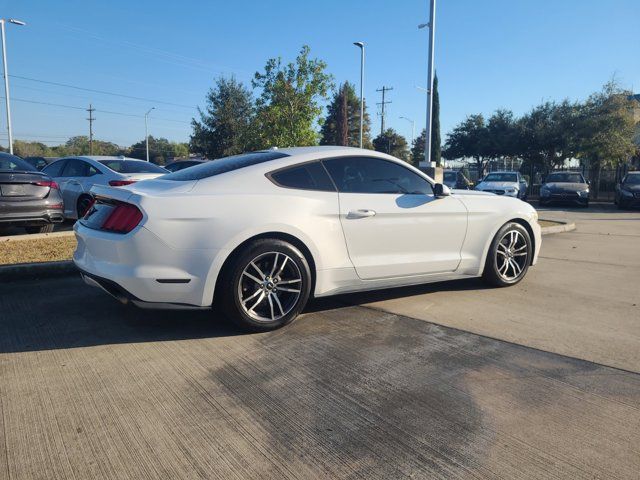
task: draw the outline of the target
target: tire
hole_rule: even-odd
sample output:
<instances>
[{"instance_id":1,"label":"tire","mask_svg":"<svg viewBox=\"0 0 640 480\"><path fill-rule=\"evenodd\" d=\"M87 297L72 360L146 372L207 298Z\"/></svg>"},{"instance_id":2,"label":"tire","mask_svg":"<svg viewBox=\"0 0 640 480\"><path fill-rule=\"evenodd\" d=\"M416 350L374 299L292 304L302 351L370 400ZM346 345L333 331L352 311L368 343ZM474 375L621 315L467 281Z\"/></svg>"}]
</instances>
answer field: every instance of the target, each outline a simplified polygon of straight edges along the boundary
<instances>
[{"instance_id":1,"label":"tire","mask_svg":"<svg viewBox=\"0 0 640 480\"><path fill-rule=\"evenodd\" d=\"M46 224L48 225L40 226L29 226L25 227L25 231L29 234L45 233L49 233L53 232L54 224Z\"/></svg>"},{"instance_id":2,"label":"tire","mask_svg":"<svg viewBox=\"0 0 640 480\"><path fill-rule=\"evenodd\" d=\"M76 211L78 220L82 218L87 211L94 199L91 195L82 195L78 198L77 205L77 209Z\"/></svg>"},{"instance_id":3,"label":"tire","mask_svg":"<svg viewBox=\"0 0 640 480\"><path fill-rule=\"evenodd\" d=\"M514 285L520 282L527 273L533 253L532 242L528 230L518 223L510 222L501 227L495 236L488 251L483 274L483 279L492 286L503 287Z\"/></svg>"},{"instance_id":4,"label":"tire","mask_svg":"<svg viewBox=\"0 0 640 480\"><path fill-rule=\"evenodd\" d=\"M245 330L254 331L267 331L280 328L292 322L304 308L310 295L311 285L311 272L307 259L296 247L287 242L276 239L260 239L251 243L233 258L223 272L217 293L219 304L226 317Z\"/></svg>"}]
</instances>

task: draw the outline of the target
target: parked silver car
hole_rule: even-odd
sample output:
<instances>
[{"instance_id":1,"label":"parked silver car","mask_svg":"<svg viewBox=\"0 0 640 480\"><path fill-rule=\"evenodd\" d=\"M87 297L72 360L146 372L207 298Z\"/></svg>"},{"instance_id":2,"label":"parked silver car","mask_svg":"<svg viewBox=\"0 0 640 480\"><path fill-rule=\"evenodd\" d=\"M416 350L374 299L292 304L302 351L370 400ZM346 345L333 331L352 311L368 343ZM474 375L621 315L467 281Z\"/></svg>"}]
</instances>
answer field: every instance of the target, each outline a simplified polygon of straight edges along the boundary
<instances>
[{"instance_id":1,"label":"parked silver car","mask_svg":"<svg viewBox=\"0 0 640 480\"><path fill-rule=\"evenodd\" d=\"M64 203L64 216L68 219L76 219L83 216L93 200L89 190L95 185L124 186L142 180L155 178L169 172L165 169L149 162L125 157L101 156L79 156L75 157L65 157L45 167L42 171L54 179L60 187Z\"/></svg>"}]
</instances>

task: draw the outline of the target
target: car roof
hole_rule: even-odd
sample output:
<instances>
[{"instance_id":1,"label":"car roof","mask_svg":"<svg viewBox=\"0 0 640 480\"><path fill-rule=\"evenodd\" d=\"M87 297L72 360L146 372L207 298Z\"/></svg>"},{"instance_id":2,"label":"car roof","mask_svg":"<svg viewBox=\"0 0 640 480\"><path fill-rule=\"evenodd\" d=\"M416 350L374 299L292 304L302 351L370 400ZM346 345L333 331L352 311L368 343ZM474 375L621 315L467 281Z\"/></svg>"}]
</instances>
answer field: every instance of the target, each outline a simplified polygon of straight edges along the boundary
<instances>
[{"instance_id":1,"label":"car roof","mask_svg":"<svg viewBox=\"0 0 640 480\"><path fill-rule=\"evenodd\" d=\"M503 173L516 174L520 172L512 171L491 171L490 173L489 171L487 175L496 173L497 174L505 174Z\"/></svg>"},{"instance_id":2,"label":"car roof","mask_svg":"<svg viewBox=\"0 0 640 480\"><path fill-rule=\"evenodd\" d=\"M73 155L61 158L62 159L77 159L98 161L113 160L117 160L138 161L145 161L143 160L121 156L108 156L86 155Z\"/></svg>"}]
</instances>

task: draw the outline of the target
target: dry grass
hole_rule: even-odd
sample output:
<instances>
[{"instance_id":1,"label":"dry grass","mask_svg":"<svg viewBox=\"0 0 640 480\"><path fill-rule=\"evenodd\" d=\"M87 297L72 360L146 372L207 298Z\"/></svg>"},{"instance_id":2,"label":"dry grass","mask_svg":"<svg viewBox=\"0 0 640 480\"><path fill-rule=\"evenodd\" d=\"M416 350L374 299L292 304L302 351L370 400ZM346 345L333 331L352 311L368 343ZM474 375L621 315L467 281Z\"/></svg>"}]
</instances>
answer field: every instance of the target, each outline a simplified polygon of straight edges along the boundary
<instances>
[{"instance_id":1,"label":"dry grass","mask_svg":"<svg viewBox=\"0 0 640 480\"><path fill-rule=\"evenodd\" d=\"M27 240L4 240L0 236L0 265L8 264L43 262L70 260L76 247L76 240L74 236L58 236Z\"/></svg>"}]
</instances>

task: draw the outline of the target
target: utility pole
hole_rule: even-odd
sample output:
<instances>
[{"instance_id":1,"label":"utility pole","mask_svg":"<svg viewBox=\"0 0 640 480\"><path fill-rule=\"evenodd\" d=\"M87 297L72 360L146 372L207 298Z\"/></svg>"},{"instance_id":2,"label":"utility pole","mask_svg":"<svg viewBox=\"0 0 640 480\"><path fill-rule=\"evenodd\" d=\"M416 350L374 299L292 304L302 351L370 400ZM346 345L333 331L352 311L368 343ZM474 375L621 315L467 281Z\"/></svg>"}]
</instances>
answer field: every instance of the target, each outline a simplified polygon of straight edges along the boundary
<instances>
[{"instance_id":1,"label":"utility pole","mask_svg":"<svg viewBox=\"0 0 640 480\"><path fill-rule=\"evenodd\" d=\"M93 117L93 112L96 110L92 107L91 103L86 111L90 112L89 113L89 117L87 119L89 122L89 154L93 156L93 122L95 119L95 117Z\"/></svg>"},{"instance_id":2,"label":"utility pole","mask_svg":"<svg viewBox=\"0 0 640 480\"><path fill-rule=\"evenodd\" d=\"M384 86L380 89L375 90L378 92L382 92L382 101L378 103L377 104L377 105L381 105L381 135L385 134L384 133L385 121L385 105L393 102L389 101L385 101L385 93L389 91L393 90L393 87L388 87Z\"/></svg>"},{"instance_id":3,"label":"utility pole","mask_svg":"<svg viewBox=\"0 0 640 480\"><path fill-rule=\"evenodd\" d=\"M365 46L363 42L354 42L354 45L359 47L361 50L360 75L360 122L359 143L359 147L363 149L363 134L364 112L364 99L363 95L364 81L364 72L365 50Z\"/></svg>"},{"instance_id":4,"label":"utility pole","mask_svg":"<svg viewBox=\"0 0 640 480\"><path fill-rule=\"evenodd\" d=\"M425 27L429 29L428 58L428 63L427 94L428 94L426 110L426 123L425 154L425 161L429 167L431 159L431 143L432 121L433 89L434 50L435 40L436 3L436 0L429 0L430 6L430 19L429 23L419 25L418 28L421 29Z\"/></svg>"},{"instance_id":5,"label":"utility pole","mask_svg":"<svg viewBox=\"0 0 640 480\"><path fill-rule=\"evenodd\" d=\"M2 44L2 52L3 70L5 94L5 98L7 122L7 128L9 148L9 153L13 155L13 141L10 104L9 83L9 79L6 49L6 44L5 25L7 20L3 18L0 21L0 25ZM16 25L23 26L27 24L25 22L15 19L9 19L8 22Z\"/></svg>"}]
</instances>

